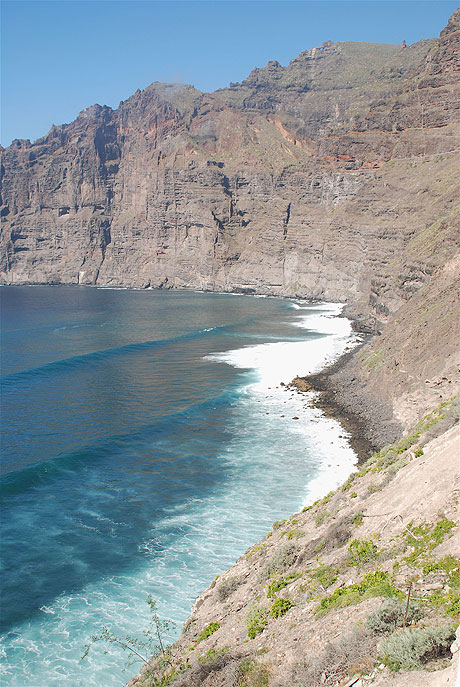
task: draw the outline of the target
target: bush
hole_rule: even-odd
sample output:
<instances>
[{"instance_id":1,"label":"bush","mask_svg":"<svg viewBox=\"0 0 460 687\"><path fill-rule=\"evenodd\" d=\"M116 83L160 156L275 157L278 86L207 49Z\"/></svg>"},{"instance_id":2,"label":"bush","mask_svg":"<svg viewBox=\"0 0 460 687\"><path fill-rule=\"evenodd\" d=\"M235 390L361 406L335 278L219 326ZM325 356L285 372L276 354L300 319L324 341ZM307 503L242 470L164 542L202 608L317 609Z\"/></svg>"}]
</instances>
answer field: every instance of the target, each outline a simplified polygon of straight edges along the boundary
<instances>
[{"instance_id":1,"label":"bush","mask_svg":"<svg viewBox=\"0 0 460 687\"><path fill-rule=\"evenodd\" d=\"M332 585L337 579L337 571L328 565L322 565L312 573L312 577L318 580L319 584L325 589Z\"/></svg>"},{"instance_id":2,"label":"bush","mask_svg":"<svg viewBox=\"0 0 460 687\"><path fill-rule=\"evenodd\" d=\"M351 518L351 523L356 526L360 526L363 522L364 518L364 514L361 512L356 512Z\"/></svg>"},{"instance_id":3,"label":"bush","mask_svg":"<svg viewBox=\"0 0 460 687\"><path fill-rule=\"evenodd\" d=\"M296 559L298 554L298 548L292 543L279 548L268 562L264 566L261 571L260 576L261 581L262 581L268 578L273 574L282 573L290 567L292 566Z\"/></svg>"},{"instance_id":4,"label":"bush","mask_svg":"<svg viewBox=\"0 0 460 687\"><path fill-rule=\"evenodd\" d=\"M332 608L340 608L358 603L364 599L376 596L391 597L403 597L402 593L393 586L390 582L388 573L378 570L364 575L362 581L348 586L339 587L329 596L322 599L316 611L320 615L324 615Z\"/></svg>"},{"instance_id":5,"label":"bush","mask_svg":"<svg viewBox=\"0 0 460 687\"><path fill-rule=\"evenodd\" d=\"M274 601L270 610L270 615L275 618L279 618L286 614L289 609L294 605L290 599L279 598Z\"/></svg>"},{"instance_id":6,"label":"bush","mask_svg":"<svg viewBox=\"0 0 460 687\"><path fill-rule=\"evenodd\" d=\"M367 632L360 630L356 630L328 644L321 656L308 657L294 667L288 683L282 682L279 686L289 684L289 687L316 687L320 686L329 687L336 685L349 675L368 671L373 667L376 650L374 638Z\"/></svg>"},{"instance_id":7,"label":"bush","mask_svg":"<svg viewBox=\"0 0 460 687\"><path fill-rule=\"evenodd\" d=\"M223 602L233 593L234 593L241 583L241 579L235 575L234 577L230 577L222 581L218 586L216 592L217 598L219 602Z\"/></svg>"},{"instance_id":8,"label":"bush","mask_svg":"<svg viewBox=\"0 0 460 687\"><path fill-rule=\"evenodd\" d=\"M319 510L316 515L315 520L315 527L319 527L326 522L331 519L331 514L326 510Z\"/></svg>"},{"instance_id":9,"label":"bush","mask_svg":"<svg viewBox=\"0 0 460 687\"><path fill-rule=\"evenodd\" d=\"M255 603L249 609L246 616L246 621L248 629L248 638L253 639L264 630L268 622L268 610L259 604Z\"/></svg>"},{"instance_id":10,"label":"bush","mask_svg":"<svg viewBox=\"0 0 460 687\"><path fill-rule=\"evenodd\" d=\"M206 639L210 636L220 628L220 623L216 622L211 622L207 627L203 629L198 638L197 642L200 642Z\"/></svg>"},{"instance_id":11,"label":"bush","mask_svg":"<svg viewBox=\"0 0 460 687\"><path fill-rule=\"evenodd\" d=\"M406 602L401 600L393 599L387 599L375 613L368 617L366 623L369 629L375 634L381 634L393 632L399 627L400 629L403 624L405 613ZM419 620L423 617L423 611L417 606L410 604L408 609L407 622L410 624Z\"/></svg>"},{"instance_id":12,"label":"bush","mask_svg":"<svg viewBox=\"0 0 460 687\"><path fill-rule=\"evenodd\" d=\"M368 540L364 540L354 539L350 544L348 548L349 553L348 562L349 564L358 566L368 562L378 557L379 553L378 548L374 543Z\"/></svg>"},{"instance_id":13,"label":"bush","mask_svg":"<svg viewBox=\"0 0 460 687\"><path fill-rule=\"evenodd\" d=\"M402 630L393 634L382 643L380 655L381 659L392 671L421 669L424 663L437 658L448 656L450 652L450 647L455 638L455 625L450 624L424 628L417 628Z\"/></svg>"},{"instance_id":14,"label":"bush","mask_svg":"<svg viewBox=\"0 0 460 687\"><path fill-rule=\"evenodd\" d=\"M267 598L271 598L275 597L278 592L296 580L301 576L301 573L294 573L287 576L278 579L273 581L269 586L267 592Z\"/></svg>"}]
</instances>

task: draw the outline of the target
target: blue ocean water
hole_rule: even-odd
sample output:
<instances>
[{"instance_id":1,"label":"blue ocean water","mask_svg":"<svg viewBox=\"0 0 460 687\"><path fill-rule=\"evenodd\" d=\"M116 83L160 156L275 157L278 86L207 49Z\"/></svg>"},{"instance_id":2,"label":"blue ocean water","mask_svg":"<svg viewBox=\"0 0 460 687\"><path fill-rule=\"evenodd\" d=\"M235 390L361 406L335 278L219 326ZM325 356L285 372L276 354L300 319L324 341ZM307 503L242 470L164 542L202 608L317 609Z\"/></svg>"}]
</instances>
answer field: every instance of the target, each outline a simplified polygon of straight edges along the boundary
<instances>
[{"instance_id":1,"label":"blue ocean water","mask_svg":"<svg viewBox=\"0 0 460 687\"><path fill-rule=\"evenodd\" d=\"M140 634L148 619L147 593L157 599L161 615L181 624L187 617L194 599L214 578L270 529L272 521L289 514L320 492L327 492L351 470L355 458L338 425L308 406L304 398L279 384L318 369L355 341L347 320L336 317L341 308L333 304L314 305L282 299L188 292L111 290L80 287L6 287L1 289L2 381L2 476L0 490L2 514L2 684L6 687L48 687L52 685L119 687L136 671L123 672L125 657L114 647L95 646L83 662L81 656L88 638L106 625L119 636Z\"/></svg>"}]
</instances>

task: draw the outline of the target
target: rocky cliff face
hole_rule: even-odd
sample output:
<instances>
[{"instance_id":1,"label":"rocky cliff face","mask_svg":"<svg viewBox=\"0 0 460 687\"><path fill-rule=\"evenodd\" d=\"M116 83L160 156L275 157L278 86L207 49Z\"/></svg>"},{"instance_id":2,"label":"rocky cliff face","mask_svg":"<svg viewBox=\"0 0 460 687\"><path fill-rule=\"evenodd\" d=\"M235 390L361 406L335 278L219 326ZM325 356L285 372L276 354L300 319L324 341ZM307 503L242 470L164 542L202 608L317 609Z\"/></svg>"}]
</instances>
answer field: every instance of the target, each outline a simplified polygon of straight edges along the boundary
<instances>
[{"instance_id":1,"label":"rocky cliff face","mask_svg":"<svg viewBox=\"0 0 460 687\"><path fill-rule=\"evenodd\" d=\"M16 141L2 153L2 248L1 283L62 283L189 288L270 293L347 301L350 313L369 330L381 329L389 314L395 312L459 246L457 156L459 63L458 59L459 15L457 11L439 38L405 47L356 43L329 43L301 54L286 67L270 61L264 69L255 69L243 83L206 95L188 86L155 83L122 103L116 111L96 105L83 111L73 123L55 127L38 142ZM443 251L417 251L417 246L427 231L435 233Z\"/></svg>"}]
</instances>

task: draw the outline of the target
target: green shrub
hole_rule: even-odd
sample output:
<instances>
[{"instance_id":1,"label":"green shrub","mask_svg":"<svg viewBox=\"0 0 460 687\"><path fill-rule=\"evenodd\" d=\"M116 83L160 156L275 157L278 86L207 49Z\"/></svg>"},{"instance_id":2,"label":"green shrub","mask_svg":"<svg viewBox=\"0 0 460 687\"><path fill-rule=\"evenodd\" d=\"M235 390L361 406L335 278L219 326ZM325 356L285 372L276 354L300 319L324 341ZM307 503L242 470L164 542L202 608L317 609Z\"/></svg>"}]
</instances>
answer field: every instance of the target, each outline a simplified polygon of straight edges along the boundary
<instances>
[{"instance_id":1,"label":"green shrub","mask_svg":"<svg viewBox=\"0 0 460 687\"><path fill-rule=\"evenodd\" d=\"M357 494L354 490L350 495L350 498L357 498Z\"/></svg>"},{"instance_id":2,"label":"green shrub","mask_svg":"<svg viewBox=\"0 0 460 687\"><path fill-rule=\"evenodd\" d=\"M379 570L365 574L360 583L339 587L329 596L322 599L316 611L318 614L323 615L333 608L338 608L356 604L362 600L373 596L396 597L402 598L404 595L391 584L388 573Z\"/></svg>"},{"instance_id":3,"label":"green shrub","mask_svg":"<svg viewBox=\"0 0 460 687\"><path fill-rule=\"evenodd\" d=\"M205 655L198 658L198 662L201 664L206 664L215 663L217 659L218 659L226 654L230 651L230 646L225 646L219 649L213 648L209 649Z\"/></svg>"},{"instance_id":4,"label":"green shrub","mask_svg":"<svg viewBox=\"0 0 460 687\"><path fill-rule=\"evenodd\" d=\"M332 585L337 579L337 571L330 566L326 565L322 565L316 570L312 572L312 578L317 579L320 585L325 589Z\"/></svg>"},{"instance_id":5,"label":"green shrub","mask_svg":"<svg viewBox=\"0 0 460 687\"><path fill-rule=\"evenodd\" d=\"M450 647L455 638L455 625L449 624L432 627L407 629L399 631L393 634L382 643L380 659L393 671L404 670L413 670L420 669L424 664L433 659L448 656L450 652Z\"/></svg>"},{"instance_id":6,"label":"green shrub","mask_svg":"<svg viewBox=\"0 0 460 687\"><path fill-rule=\"evenodd\" d=\"M351 565L359 566L377 558L379 554L378 548L371 540L364 540L354 539L350 544L348 548L349 555L348 558L348 563Z\"/></svg>"},{"instance_id":7,"label":"green shrub","mask_svg":"<svg viewBox=\"0 0 460 687\"><path fill-rule=\"evenodd\" d=\"M286 532L282 532L282 536L286 536L288 540L297 539L301 538L306 535L305 531L301 530L292 529Z\"/></svg>"},{"instance_id":8,"label":"green shrub","mask_svg":"<svg viewBox=\"0 0 460 687\"><path fill-rule=\"evenodd\" d=\"M291 600L282 598L277 598L274 602L271 607L270 611L270 615L275 618L279 618L286 614L289 609L294 605Z\"/></svg>"},{"instance_id":9,"label":"green shrub","mask_svg":"<svg viewBox=\"0 0 460 687\"><path fill-rule=\"evenodd\" d=\"M357 512L359 513L356 513L352 516L351 521L353 525L358 526L362 524L364 519L364 516L362 512Z\"/></svg>"},{"instance_id":10,"label":"green shrub","mask_svg":"<svg viewBox=\"0 0 460 687\"><path fill-rule=\"evenodd\" d=\"M346 678L359 672L366 673L372 670L376 654L375 637L361 629L356 629L335 639L327 645L319 657L317 653L305 656L300 662L292 666L288 680L281 684L291 687L333 687L339 684L344 684Z\"/></svg>"},{"instance_id":11,"label":"green shrub","mask_svg":"<svg viewBox=\"0 0 460 687\"><path fill-rule=\"evenodd\" d=\"M253 639L264 630L268 622L268 610L257 603L254 603L249 609L246 615L246 621L248 629L248 638Z\"/></svg>"},{"instance_id":12,"label":"green shrub","mask_svg":"<svg viewBox=\"0 0 460 687\"><path fill-rule=\"evenodd\" d=\"M412 565L420 556L428 554L436 547L443 542L445 537L455 525L455 522L444 517L437 522L434 526L430 523L422 523L416 527L411 522L407 528L410 532L406 535L405 542L408 546L413 547L413 550L404 560Z\"/></svg>"},{"instance_id":13,"label":"green shrub","mask_svg":"<svg viewBox=\"0 0 460 687\"><path fill-rule=\"evenodd\" d=\"M282 527L286 522L286 520L282 520L280 521L275 521L272 526L272 530L276 530Z\"/></svg>"},{"instance_id":14,"label":"green shrub","mask_svg":"<svg viewBox=\"0 0 460 687\"><path fill-rule=\"evenodd\" d=\"M207 627L203 629L198 638L197 643L202 641L206 639L210 636L220 628L220 623L216 622L210 622Z\"/></svg>"},{"instance_id":15,"label":"green shrub","mask_svg":"<svg viewBox=\"0 0 460 687\"><path fill-rule=\"evenodd\" d=\"M402 627L405 614L406 601L395 599L387 599L377 611L367 618L366 623L369 629L375 634L381 634L393 632L399 627ZM423 611L417 606L410 604L408 610L407 619L407 623L410 624L419 620L423 617Z\"/></svg>"},{"instance_id":16,"label":"green shrub","mask_svg":"<svg viewBox=\"0 0 460 687\"><path fill-rule=\"evenodd\" d=\"M424 453L423 448L419 448L415 450L414 454L416 458L421 457Z\"/></svg>"},{"instance_id":17,"label":"green shrub","mask_svg":"<svg viewBox=\"0 0 460 687\"><path fill-rule=\"evenodd\" d=\"M294 573L275 580L269 585L267 592L267 598L271 598L275 597L278 592L293 582L301 577L301 573Z\"/></svg>"}]
</instances>

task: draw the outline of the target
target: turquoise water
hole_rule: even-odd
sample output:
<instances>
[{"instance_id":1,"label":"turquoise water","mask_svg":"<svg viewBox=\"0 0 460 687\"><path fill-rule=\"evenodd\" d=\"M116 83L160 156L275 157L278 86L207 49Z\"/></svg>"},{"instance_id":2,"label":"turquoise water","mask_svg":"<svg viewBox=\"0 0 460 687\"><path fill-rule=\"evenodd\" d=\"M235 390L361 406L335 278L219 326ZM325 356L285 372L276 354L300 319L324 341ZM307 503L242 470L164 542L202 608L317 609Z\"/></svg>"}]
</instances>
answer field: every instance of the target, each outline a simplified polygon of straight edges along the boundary
<instances>
[{"instance_id":1,"label":"turquoise water","mask_svg":"<svg viewBox=\"0 0 460 687\"><path fill-rule=\"evenodd\" d=\"M177 622L177 634L197 594L272 526L271 522L294 511L319 492L328 491L351 470L354 457L337 425L306 406L305 398L279 386L297 374L317 370L353 340L347 320L335 317L341 308L270 298L184 292L109 290L75 287L8 287L0 290L2 305L2 423L3 461L0 493L2 506L2 686L15 687L60 685L109 687L122 685L137 670L123 671L125 659L114 647L95 646L84 661L79 660L90 636L106 625L118 635L137 635L148 620L147 593L157 599L162 616Z\"/></svg>"}]
</instances>

